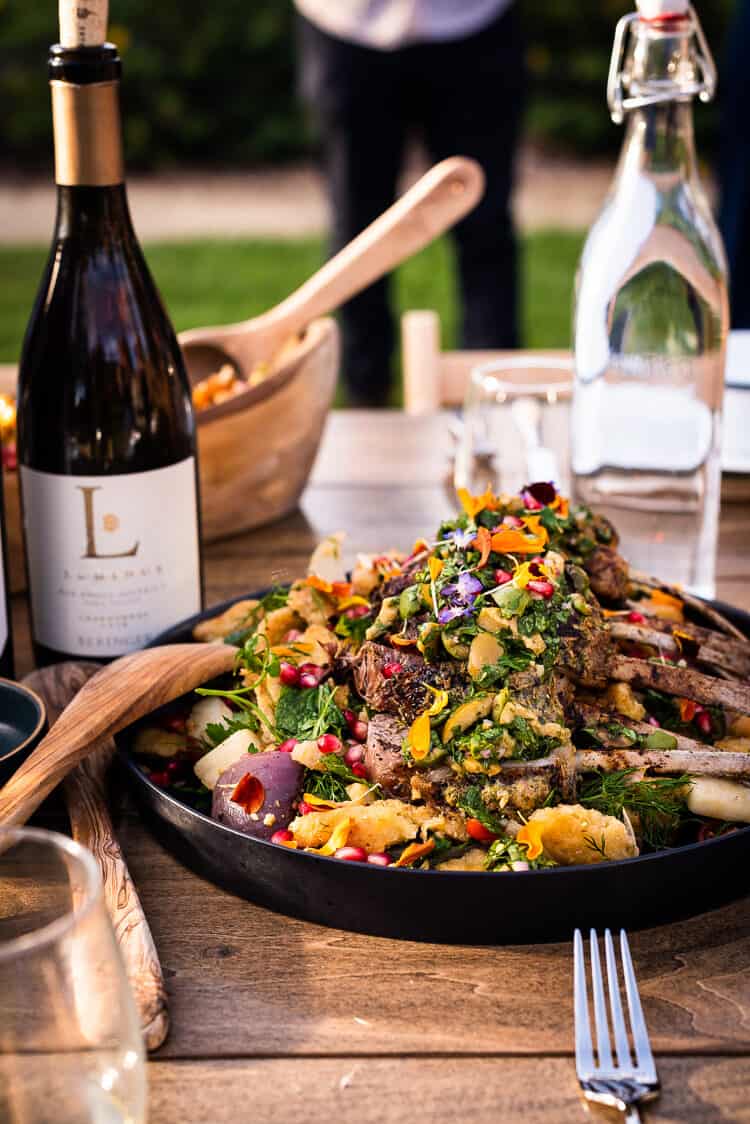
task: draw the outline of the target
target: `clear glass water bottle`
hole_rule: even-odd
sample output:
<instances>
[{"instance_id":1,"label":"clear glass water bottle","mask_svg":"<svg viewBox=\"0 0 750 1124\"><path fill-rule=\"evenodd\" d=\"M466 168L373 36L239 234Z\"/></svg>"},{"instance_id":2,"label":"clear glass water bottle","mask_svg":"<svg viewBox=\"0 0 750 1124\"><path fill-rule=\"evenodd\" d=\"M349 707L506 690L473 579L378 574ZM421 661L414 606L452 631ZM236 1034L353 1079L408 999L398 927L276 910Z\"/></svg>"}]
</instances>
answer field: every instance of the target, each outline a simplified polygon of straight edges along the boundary
<instances>
[{"instance_id":1,"label":"clear glass water bottle","mask_svg":"<svg viewBox=\"0 0 750 1124\"><path fill-rule=\"evenodd\" d=\"M575 384L572 411L572 467L575 498L608 514L620 531L623 551L635 568L680 583L705 596L713 595L720 488L720 423L728 317L726 269L723 246L699 178L693 135L692 99L710 100L715 88L715 68L695 11L683 0L638 0L639 10L622 18L617 26L608 82L608 101L614 122L627 121L624 144L610 193L586 240L577 276L574 321Z\"/></svg>"}]
</instances>

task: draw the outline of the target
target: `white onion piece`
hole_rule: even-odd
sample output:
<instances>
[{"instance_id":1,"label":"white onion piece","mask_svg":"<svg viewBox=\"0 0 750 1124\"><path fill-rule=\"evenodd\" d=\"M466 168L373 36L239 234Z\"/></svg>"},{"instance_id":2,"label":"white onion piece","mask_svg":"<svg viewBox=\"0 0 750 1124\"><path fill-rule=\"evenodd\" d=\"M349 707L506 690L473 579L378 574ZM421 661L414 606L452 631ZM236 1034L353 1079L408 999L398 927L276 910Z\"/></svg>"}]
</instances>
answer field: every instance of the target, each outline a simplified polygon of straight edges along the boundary
<instances>
[{"instance_id":1,"label":"white onion piece","mask_svg":"<svg viewBox=\"0 0 750 1124\"><path fill-rule=\"evenodd\" d=\"M687 799L688 809L694 814L724 821L750 823L750 787L737 782L720 778L698 777L692 779L692 786Z\"/></svg>"},{"instance_id":2,"label":"white onion piece","mask_svg":"<svg viewBox=\"0 0 750 1124\"><path fill-rule=\"evenodd\" d=\"M209 789L213 791L221 774L249 751L252 741L251 733L247 730L237 730L218 746L198 760L194 767L194 771L199 780Z\"/></svg>"}]
</instances>

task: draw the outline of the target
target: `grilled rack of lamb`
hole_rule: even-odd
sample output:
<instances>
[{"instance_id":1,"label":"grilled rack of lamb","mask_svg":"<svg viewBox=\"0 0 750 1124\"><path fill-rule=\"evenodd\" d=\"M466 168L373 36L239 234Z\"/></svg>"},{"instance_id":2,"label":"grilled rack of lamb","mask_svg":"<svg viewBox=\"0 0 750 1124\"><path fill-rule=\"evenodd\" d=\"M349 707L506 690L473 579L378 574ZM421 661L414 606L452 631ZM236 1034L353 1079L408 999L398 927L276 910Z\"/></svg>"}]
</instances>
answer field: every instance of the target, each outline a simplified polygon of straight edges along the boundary
<instances>
[{"instance_id":1,"label":"grilled rack of lamb","mask_svg":"<svg viewBox=\"0 0 750 1124\"><path fill-rule=\"evenodd\" d=\"M234 683L211 690L192 712L174 756L194 768L215 817L281 844L350 860L392 865L505 871L622 858L724 832L750 822L750 643L735 626L705 602L632 570L618 552L616 531L606 520L566 501L550 483L536 483L514 496L460 494L463 514L442 524L433 540L418 542L409 556L360 557L350 580L339 569L340 540L334 536L315 551L308 576L260 601L243 602L196 629L196 639L223 637L239 645ZM262 754L289 755L298 772L284 800L259 779ZM153 732L141 742L145 762L165 767ZM195 778L178 779L174 788L195 789Z\"/></svg>"}]
</instances>

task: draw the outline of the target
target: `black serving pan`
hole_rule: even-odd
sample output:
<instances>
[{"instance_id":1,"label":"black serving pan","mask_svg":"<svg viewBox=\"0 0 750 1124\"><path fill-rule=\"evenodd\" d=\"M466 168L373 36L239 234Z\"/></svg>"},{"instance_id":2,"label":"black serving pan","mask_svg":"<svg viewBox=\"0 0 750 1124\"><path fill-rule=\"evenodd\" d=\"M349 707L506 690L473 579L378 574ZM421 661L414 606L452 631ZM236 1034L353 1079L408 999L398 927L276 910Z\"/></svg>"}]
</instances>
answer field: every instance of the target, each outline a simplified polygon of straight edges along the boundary
<instances>
[{"instance_id":1,"label":"black serving pan","mask_svg":"<svg viewBox=\"0 0 750 1124\"><path fill-rule=\"evenodd\" d=\"M750 825L721 837L623 861L499 874L391 869L342 861L293 850L247 836L210 819L150 782L129 751L132 734L128 729L118 736L118 746L140 808L162 842L193 870L231 892L279 912L327 925L388 937L448 943L494 944L567 939L574 927L621 926L632 929L666 922L713 908L750 892ZM195 623L222 612L239 597L193 617L156 638L152 644L190 641ZM750 636L750 614L718 602L712 603Z\"/></svg>"}]
</instances>

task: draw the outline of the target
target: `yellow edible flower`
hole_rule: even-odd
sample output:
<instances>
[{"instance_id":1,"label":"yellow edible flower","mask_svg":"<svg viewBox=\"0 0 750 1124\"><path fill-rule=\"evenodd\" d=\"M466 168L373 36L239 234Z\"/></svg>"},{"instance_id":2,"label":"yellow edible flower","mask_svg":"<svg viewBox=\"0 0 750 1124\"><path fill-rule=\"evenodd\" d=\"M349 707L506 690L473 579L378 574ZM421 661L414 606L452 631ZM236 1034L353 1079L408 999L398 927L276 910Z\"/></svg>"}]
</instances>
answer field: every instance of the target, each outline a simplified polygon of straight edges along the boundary
<instances>
[{"instance_id":1,"label":"yellow edible flower","mask_svg":"<svg viewBox=\"0 0 750 1124\"><path fill-rule=\"evenodd\" d=\"M533 860L539 857L542 853L543 849L541 837L543 825L537 822L528 822L521 827L516 837L517 842L527 847L527 859Z\"/></svg>"},{"instance_id":2,"label":"yellow edible flower","mask_svg":"<svg viewBox=\"0 0 750 1124\"><path fill-rule=\"evenodd\" d=\"M416 718L409 729L407 739L413 760L422 760L428 755L430 748L431 730L429 712L425 711Z\"/></svg>"}]
</instances>

